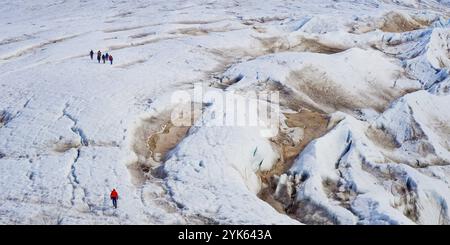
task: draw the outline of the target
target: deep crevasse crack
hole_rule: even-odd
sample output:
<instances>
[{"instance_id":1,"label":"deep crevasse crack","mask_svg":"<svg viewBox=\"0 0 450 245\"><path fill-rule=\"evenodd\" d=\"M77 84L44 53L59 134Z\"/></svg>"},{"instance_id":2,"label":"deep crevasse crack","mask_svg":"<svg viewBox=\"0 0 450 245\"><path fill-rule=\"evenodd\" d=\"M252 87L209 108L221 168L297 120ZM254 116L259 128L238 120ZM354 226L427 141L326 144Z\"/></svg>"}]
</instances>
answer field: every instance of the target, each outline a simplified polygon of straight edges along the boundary
<instances>
[{"instance_id":1,"label":"deep crevasse crack","mask_svg":"<svg viewBox=\"0 0 450 245\"><path fill-rule=\"evenodd\" d=\"M70 105L67 102L63 111L63 116L67 117L69 119L73 122L73 126L71 128L72 131L80 137L80 141L83 146L87 146L89 145L87 136L85 135L84 130L77 126L78 122L78 121L74 116L67 112L67 110Z\"/></svg>"}]
</instances>

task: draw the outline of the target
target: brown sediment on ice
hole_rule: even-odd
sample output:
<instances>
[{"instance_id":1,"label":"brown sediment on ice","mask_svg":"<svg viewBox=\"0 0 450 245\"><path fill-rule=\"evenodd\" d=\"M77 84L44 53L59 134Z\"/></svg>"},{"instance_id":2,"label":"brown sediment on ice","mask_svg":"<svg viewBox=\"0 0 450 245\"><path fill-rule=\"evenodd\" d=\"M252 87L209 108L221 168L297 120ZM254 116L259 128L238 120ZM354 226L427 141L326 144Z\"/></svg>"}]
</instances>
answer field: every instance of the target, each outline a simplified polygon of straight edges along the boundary
<instances>
[{"instance_id":1,"label":"brown sediment on ice","mask_svg":"<svg viewBox=\"0 0 450 245\"><path fill-rule=\"evenodd\" d=\"M184 119L172 118L174 110L170 109L162 112L157 115L142 119L141 120L139 125L134 132L134 141L132 145L132 149L138 159L128 165L128 168L135 184L140 185L152 174L152 170L163 162L169 152L177 146L186 136L191 127L200 114L198 110L192 110L190 118L186 116ZM194 104L189 108L197 108ZM178 107L181 108L182 104Z\"/></svg>"},{"instance_id":2,"label":"brown sediment on ice","mask_svg":"<svg viewBox=\"0 0 450 245\"><path fill-rule=\"evenodd\" d=\"M432 23L430 23L416 18L411 17L411 16L400 13L398 12L392 11L388 13L383 17L383 23L380 28L382 31L387 32L398 32L396 33L412 31L423 28L424 28Z\"/></svg>"},{"instance_id":3,"label":"brown sediment on ice","mask_svg":"<svg viewBox=\"0 0 450 245\"><path fill-rule=\"evenodd\" d=\"M185 136L190 128L190 126L176 126L171 122L169 121L162 125L162 130L159 132L153 134L149 137L147 142L147 146L150 151L150 155L154 161L158 162L164 159L167 153L177 145Z\"/></svg>"},{"instance_id":4,"label":"brown sediment on ice","mask_svg":"<svg viewBox=\"0 0 450 245\"><path fill-rule=\"evenodd\" d=\"M272 169L268 171L260 172L259 175L264 186L258 195L261 199L267 202L279 212L285 214L290 211L287 211L285 205L274 197L274 193L277 185L277 178L284 173L287 172L292 165L295 159L307 145L313 140L322 136L327 132L329 117L325 114L306 109L302 109L296 113L284 114L286 118L285 122L289 131L289 129L298 128L303 132L301 138L298 140L292 139L286 131L287 130L280 130L279 134L271 140L276 149L277 148L280 154L280 160L274 165Z\"/></svg>"}]
</instances>

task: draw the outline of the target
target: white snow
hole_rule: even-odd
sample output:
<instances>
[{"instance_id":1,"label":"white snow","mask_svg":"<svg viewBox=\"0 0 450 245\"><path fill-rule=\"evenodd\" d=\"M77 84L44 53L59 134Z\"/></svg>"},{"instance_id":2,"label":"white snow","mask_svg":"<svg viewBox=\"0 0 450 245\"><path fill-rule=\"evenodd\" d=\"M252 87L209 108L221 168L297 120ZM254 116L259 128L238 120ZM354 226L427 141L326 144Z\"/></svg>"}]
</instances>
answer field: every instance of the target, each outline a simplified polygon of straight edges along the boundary
<instances>
[{"instance_id":1,"label":"white snow","mask_svg":"<svg viewBox=\"0 0 450 245\"><path fill-rule=\"evenodd\" d=\"M449 70L450 64L449 1L386 0L340 1L239 0L235 1L171 0L137 1L15 0L0 3L0 215L0 224L297 224L306 223L361 224L449 224L450 185ZM194 101L205 113L195 119L193 127L154 142L170 148L160 159L154 158L149 140L152 135L172 133L169 122L171 113L188 105L170 102L175 91L195 92L195 83L221 96L232 92L244 99L246 92L281 91L280 103L257 100L273 107L280 106L283 113L296 113L301 107L329 116L328 131L312 141L296 156L292 167L275 178L278 185L272 194L276 198L287 188L290 194L288 216L258 196L267 186L261 176L278 167L282 153L265 127L245 126L208 126L217 116L218 100ZM280 127L294 142L303 142L308 132L305 128L288 126L282 113ZM115 64L99 64L88 56L90 49L111 53ZM113 187L119 191L119 209L113 209L108 196ZM252 112L226 110L223 115L249 116Z\"/></svg>"},{"instance_id":2,"label":"white snow","mask_svg":"<svg viewBox=\"0 0 450 245\"><path fill-rule=\"evenodd\" d=\"M419 83L400 77L401 68L378 51L357 49L356 47L340 53L331 55L311 53L300 53L296 52L282 53L260 57L254 60L239 64L228 70L224 75L232 79L242 77L236 87L248 86L269 80L278 81L293 90L302 101L327 112L338 110L373 108L379 109L385 107L390 100L401 95L407 90L419 89Z\"/></svg>"}]
</instances>

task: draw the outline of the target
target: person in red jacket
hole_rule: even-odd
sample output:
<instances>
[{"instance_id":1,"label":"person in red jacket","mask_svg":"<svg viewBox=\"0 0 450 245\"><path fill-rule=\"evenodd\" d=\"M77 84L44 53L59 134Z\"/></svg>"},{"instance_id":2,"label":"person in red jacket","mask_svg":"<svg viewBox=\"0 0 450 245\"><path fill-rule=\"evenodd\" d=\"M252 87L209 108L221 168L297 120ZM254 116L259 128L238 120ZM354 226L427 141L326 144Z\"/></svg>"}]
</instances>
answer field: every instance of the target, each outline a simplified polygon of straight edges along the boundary
<instances>
[{"instance_id":1,"label":"person in red jacket","mask_svg":"<svg viewBox=\"0 0 450 245\"><path fill-rule=\"evenodd\" d=\"M112 66L113 62L113 58L112 55L109 55L109 60Z\"/></svg>"},{"instance_id":2,"label":"person in red jacket","mask_svg":"<svg viewBox=\"0 0 450 245\"><path fill-rule=\"evenodd\" d=\"M113 189L110 195L110 197L113 203L114 208L117 208L117 201L119 197L118 198L118 194L116 190L114 189Z\"/></svg>"}]
</instances>

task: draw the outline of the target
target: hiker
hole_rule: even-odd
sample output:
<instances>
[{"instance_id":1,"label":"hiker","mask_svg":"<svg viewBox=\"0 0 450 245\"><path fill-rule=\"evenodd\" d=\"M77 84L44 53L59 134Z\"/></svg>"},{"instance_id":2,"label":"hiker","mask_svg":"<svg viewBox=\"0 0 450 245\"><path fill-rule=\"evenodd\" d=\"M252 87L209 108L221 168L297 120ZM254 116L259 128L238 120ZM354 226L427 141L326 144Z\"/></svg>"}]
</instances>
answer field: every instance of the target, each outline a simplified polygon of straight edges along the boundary
<instances>
[{"instance_id":1,"label":"hiker","mask_svg":"<svg viewBox=\"0 0 450 245\"><path fill-rule=\"evenodd\" d=\"M93 57L94 53L92 49L90 52L90 57L92 61L93 59Z\"/></svg>"},{"instance_id":2,"label":"hiker","mask_svg":"<svg viewBox=\"0 0 450 245\"><path fill-rule=\"evenodd\" d=\"M113 189L110 195L110 197L112 201L114 208L117 208L117 201L119 197L118 198L118 194L116 190L114 189Z\"/></svg>"},{"instance_id":3,"label":"hiker","mask_svg":"<svg viewBox=\"0 0 450 245\"><path fill-rule=\"evenodd\" d=\"M105 62L106 58L104 54L102 56L102 60L105 65Z\"/></svg>"},{"instance_id":4,"label":"hiker","mask_svg":"<svg viewBox=\"0 0 450 245\"><path fill-rule=\"evenodd\" d=\"M109 55L109 60L112 66L113 62L113 58L112 55Z\"/></svg>"},{"instance_id":5,"label":"hiker","mask_svg":"<svg viewBox=\"0 0 450 245\"><path fill-rule=\"evenodd\" d=\"M97 57L98 63L100 63L101 57L101 53L99 50L97 53Z\"/></svg>"},{"instance_id":6,"label":"hiker","mask_svg":"<svg viewBox=\"0 0 450 245\"><path fill-rule=\"evenodd\" d=\"M108 60L109 60L109 54L107 52L105 55L105 59Z\"/></svg>"}]
</instances>

